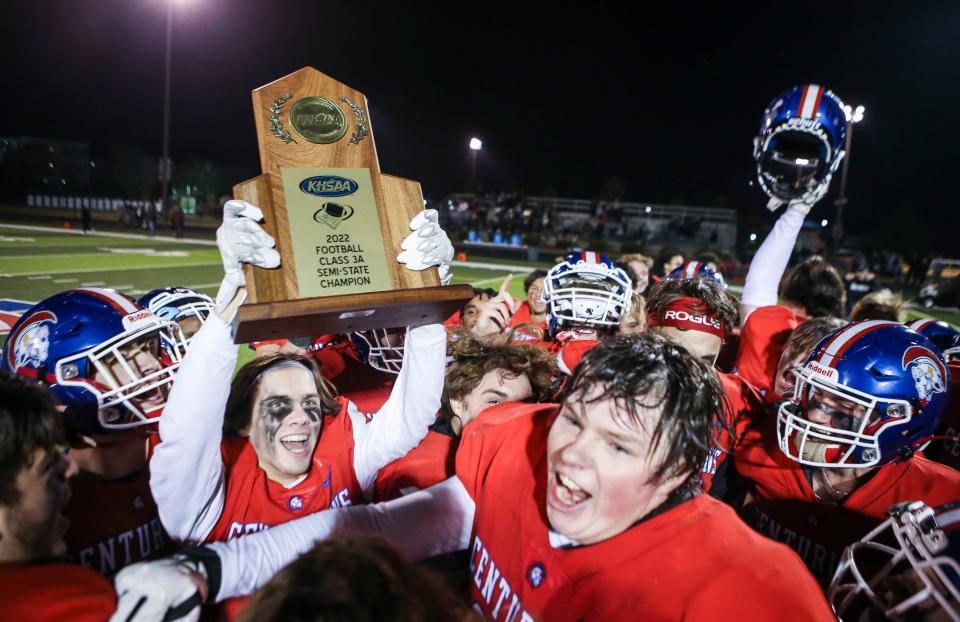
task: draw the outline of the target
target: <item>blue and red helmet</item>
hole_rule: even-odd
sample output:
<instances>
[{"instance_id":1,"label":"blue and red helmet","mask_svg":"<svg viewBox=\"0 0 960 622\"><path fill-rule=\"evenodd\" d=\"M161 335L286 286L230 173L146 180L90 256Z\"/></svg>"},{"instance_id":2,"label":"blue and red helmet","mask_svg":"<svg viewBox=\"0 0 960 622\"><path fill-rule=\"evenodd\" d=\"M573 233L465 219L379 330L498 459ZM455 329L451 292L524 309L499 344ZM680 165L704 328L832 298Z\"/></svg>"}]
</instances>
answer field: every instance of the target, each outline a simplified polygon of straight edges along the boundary
<instances>
[{"instance_id":1,"label":"blue and red helmet","mask_svg":"<svg viewBox=\"0 0 960 622\"><path fill-rule=\"evenodd\" d=\"M209 296L184 287L167 287L153 290L142 296L137 302L143 307L149 310L162 319L174 321L178 323L184 331L187 345L191 342L194 335L215 307L215 303Z\"/></svg>"},{"instance_id":2,"label":"blue and red helmet","mask_svg":"<svg viewBox=\"0 0 960 622\"><path fill-rule=\"evenodd\" d=\"M955 354L954 350L960 345L957 340L960 339L960 332L945 321L937 320L929 318L915 320L907 325L912 329L926 336L941 352L946 360L951 360L952 356L948 356L948 351L951 355Z\"/></svg>"},{"instance_id":3,"label":"blue and red helmet","mask_svg":"<svg viewBox=\"0 0 960 622\"><path fill-rule=\"evenodd\" d=\"M758 135L753 142L759 185L768 196L788 201L802 197L827 181L844 156L847 123L842 101L832 92L819 85L809 84L795 87L775 97L765 110Z\"/></svg>"},{"instance_id":4,"label":"blue and red helmet","mask_svg":"<svg viewBox=\"0 0 960 622\"><path fill-rule=\"evenodd\" d=\"M551 336L556 336L558 332L581 327L593 328L602 334L615 332L622 316L630 310L632 298L632 284L625 271L618 267L608 258L596 252L582 251L568 254L563 260L548 271L542 292L543 301L547 303L548 326Z\"/></svg>"},{"instance_id":5,"label":"blue and red helmet","mask_svg":"<svg viewBox=\"0 0 960 622\"><path fill-rule=\"evenodd\" d=\"M794 371L798 381L792 399L779 407L777 432L780 450L790 458L808 466L831 468L861 468L886 464L898 459L907 459L924 446L937 428L948 398L949 371L936 347L924 336L899 323L880 320L870 320L850 324L834 331L819 342L802 366Z\"/></svg>"},{"instance_id":6,"label":"blue and red helmet","mask_svg":"<svg viewBox=\"0 0 960 622\"><path fill-rule=\"evenodd\" d=\"M875 620L941 619L960 620L960 500L932 508L920 501L906 501L895 505L887 511L889 518L861 539L846 548L827 593L829 601L838 617L847 620Z\"/></svg>"},{"instance_id":7,"label":"blue and red helmet","mask_svg":"<svg viewBox=\"0 0 960 622\"><path fill-rule=\"evenodd\" d=\"M124 294L110 289L82 288L59 293L36 304L23 314L11 331L4 347L0 367L13 373L32 378L47 385L63 410L60 414L66 430L81 435L97 435L153 423L162 411L168 390L186 347L178 324L158 317ZM163 347L164 342L180 345L171 349Z\"/></svg>"},{"instance_id":8,"label":"blue and red helmet","mask_svg":"<svg viewBox=\"0 0 960 622\"><path fill-rule=\"evenodd\" d=\"M713 269L706 262L692 261L686 262L672 271L665 277L666 279L705 278L714 280L725 288L726 284L722 274L718 271Z\"/></svg>"}]
</instances>

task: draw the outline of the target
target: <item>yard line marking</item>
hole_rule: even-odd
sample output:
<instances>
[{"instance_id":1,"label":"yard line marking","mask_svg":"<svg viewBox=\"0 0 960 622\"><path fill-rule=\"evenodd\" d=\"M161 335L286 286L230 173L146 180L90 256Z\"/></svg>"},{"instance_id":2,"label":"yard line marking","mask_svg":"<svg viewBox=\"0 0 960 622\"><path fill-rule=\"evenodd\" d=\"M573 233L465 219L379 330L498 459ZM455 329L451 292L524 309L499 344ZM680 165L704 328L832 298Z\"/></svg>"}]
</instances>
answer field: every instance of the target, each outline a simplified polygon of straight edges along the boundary
<instances>
[{"instance_id":1,"label":"yard line marking","mask_svg":"<svg viewBox=\"0 0 960 622\"><path fill-rule=\"evenodd\" d=\"M77 279L54 279L53 282L58 284L69 283L77 282Z\"/></svg>"},{"instance_id":2,"label":"yard line marking","mask_svg":"<svg viewBox=\"0 0 960 622\"><path fill-rule=\"evenodd\" d=\"M507 277L507 275L503 275L498 277L480 280L471 282L472 285L482 285L494 283L502 283Z\"/></svg>"},{"instance_id":3,"label":"yard line marking","mask_svg":"<svg viewBox=\"0 0 960 622\"><path fill-rule=\"evenodd\" d=\"M38 280L51 279L52 277L51 275L47 274L42 274L44 275L40 275L28 277L28 280Z\"/></svg>"},{"instance_id":4,"label":"yard line marking","mask_svg":"<svg viewBox=\"0 0 960 622\"><path fill-rule=\"evenodd\" d=\"M125 285L109 286L108 289L111 289L123 292L124 291L129 290L133 288L133 284L123 284Z\"/></svg>"},{"instance_id":5,"label":"yard line marking","mask_svg":"<svg viewBox=\"0 0 960 622\"><path fill-rule=\"evenodd\" d=\"M126 267L115 267L69 270L58 270L56 274L69 274L88 273L142 270L189 268L216 266L223 266L221 261L214 262L193 263L181 264L169 264ZM0 277L26 277L49 273L49 269L41 272L4 273L0 274Z\"/></svg>"},{"instance_id":6,"label":"yard line marking","mask_svg":"<svg viewBox=\"0 0 960 622\"><path fill-rule=\"evenodd\" d=\"M106 282L100 281L95 281L91 282L87 282L80 284L84 287L95 287L104 286Z\"/></svg>"},{"instance_id":7,"label":"yard line marking","mask_svg":"<svg viewBox=\"0 0 960 622\"><path fill-rule=\"evenodd\" d=\"M143 234L137 234L99 231L90 237L96 236L131 239L155 240L163 242L193 244L211 246L216 246L215 240L211 240L192 238L178 238L155 236L150 236ZM82 231L73 229L68 230L60 228L29 225L18 225L0 222L0 228L8 228L20 230L47 232L71 235L84 235Z\"/></svg>"}]
</instances>

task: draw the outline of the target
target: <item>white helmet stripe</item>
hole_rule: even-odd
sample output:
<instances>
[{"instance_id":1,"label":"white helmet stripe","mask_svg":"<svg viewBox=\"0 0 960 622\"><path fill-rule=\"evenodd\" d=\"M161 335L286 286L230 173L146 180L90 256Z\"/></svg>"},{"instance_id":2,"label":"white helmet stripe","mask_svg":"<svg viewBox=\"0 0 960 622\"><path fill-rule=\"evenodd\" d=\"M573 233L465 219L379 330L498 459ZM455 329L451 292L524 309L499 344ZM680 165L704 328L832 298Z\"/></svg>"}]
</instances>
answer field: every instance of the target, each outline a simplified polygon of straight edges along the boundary
<instances>
[{"instance_id":1,"label":"white helmet stripe","mask_svg":"<svg viewBox=\"0 0 960 622\"><path fill-rule=\"evenodd\" d=\"M915 331L920 332L924 328L930 324L936 321L929 318L915 320L909 324L908 323L908 327Z\"/></svg>"},{"instance_id":2,"label":"white helmet stripe","mask_svg":"<svg viewBox=\"0 0 960 622\"><path fill-rule=\"evenodd\" d=\"M834 359L844 347L849 342L856 338L864 332L883 325L897 325L893 322L884 320L872 320L853 325L842 331L833 339L820 355L819 363L827 367L832 366Z\"/></svg>"},{"instance_id":3,"label":"white helmet stripe","mask_svg":"<svg viewBox=\"0 0 960 622\"><path fill-rule=\"evenodd\" d=\"M811 84L805 88L799 108L798 115L802 118L813 118L816 112L817 106L820 100L820 96L822 89L819 85Z\"/></svg>"},{"instance_id":4,"label":"white helmet stripe","mask_svg":"<svg viewBox=\"0 0 960 622\"><path fill-rule=\"evenodd\" d=\"M76 288L75 291L81 291L93 295L102 299L113 305L119 312L126 314L134 313L140 310L138 306L125 296L113 290L97 288Z\"/></svg>"}]
</instances>

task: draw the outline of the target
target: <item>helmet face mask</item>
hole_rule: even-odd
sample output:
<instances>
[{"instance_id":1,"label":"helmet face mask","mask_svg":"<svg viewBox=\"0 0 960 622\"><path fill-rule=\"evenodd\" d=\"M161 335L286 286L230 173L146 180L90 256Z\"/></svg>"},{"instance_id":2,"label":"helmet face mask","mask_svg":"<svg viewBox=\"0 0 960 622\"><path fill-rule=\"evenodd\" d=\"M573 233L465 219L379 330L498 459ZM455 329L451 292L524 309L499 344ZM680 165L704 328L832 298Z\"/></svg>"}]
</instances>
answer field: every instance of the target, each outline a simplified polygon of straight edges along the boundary
<instances>
[{"instance_id":1,"label":"helmet face mask","mask_svg":"<svg viewBox=\"0 0 960 622\"><path fill-rule=\"evenodd\" d=\"M123 332L93 348L59 360L54 369L57 383L66 387L82 387L97 399L99 424L106 429L122 430L153 423L162 411L166 401L166 396L187 346L179 324L154 317L149 323Z\"/></svg>"},{"instance_id":2,"label":"helmet face mask","mask_svg":"<svg viewBox=\"0 0 960 622\"><path fill-rule=\"evenodd\" d=\"M166 394L186 350L186 341L177 323L158 317L122 293L107 289L81 288L56 294L34 305L15 324L5 345L0 368L45 383L60 406L59 414L66 430L74 435L93 437L156 422L166 402Z\"/></svg>"},{"instance_id":3,"label":"helmet face mask","mask_svg":"<svg viewBox=\"0 0 960 622\"><path fill-rule=\"evenodd\" d=\"M833 331L819 342L801 367L793 371L797 381L792 398L779 407L777 417L777 437L780 451L789 458L807 466L826 468L866 468L884 465L899 459L907 459L924 447L936 430L946 405L949 372L933 346L926 337L897 322L871 320L853 323Z\"/></svg>"},{"instance_id":4,"label":"helmet face mask","mask_svg":"<svg viewBox=\"0 0 960 622\"><path fill-rule=\"evenodd\" d=\"M548 323L551 333L555 336L558 331L589 327L603 333L616 331L623 315L629 312L631 304L632 284L624 271L616 267L607 258L595 253L571 253L561 262L552 268L545 279L542 296L547 305Z\"/></svg>"},{"instance_id":5,"label":"helmet face mask","mask_svg":"<svg viewBox=\"0 0 960 622\"><path fill-rule=\"evenodd\" d=\"M955 557L956 540L956 524L960 517L960 503L952 503L933 510L921 502L905 502L893 506L888 512L890 518L845 550L828 591L828 599L837 615L845 619L869 620L874 619L926 619L931 614L946 614L947 619L960 620L960 565ZM940 615L929 619L944 619Z\"/></svg>"},{"instance_id":6,"label":"helmet face mask","mask_svg":"<svg viewBox=\"0 0 960 622\"><path fill-rule=\"evenodd\" d=\"M192 341L193 336L206 320L215 307L214 301L209 297L201 293L182 287L170 287L153 290L139 299L138 304L149 310L162 319L172 320L177 322L183 330L187 345Z\"/></svg>"},{"instance_id":7,"label":"helmet face mask","mask_svg":"<svg viewBox=\"0 0 960 622\"><path fill-rule=\"evenodd\" d=\"M389 374L398 375L401 371L404 353L405 329L378 329L367 331L355 332L350 336L362 359L373 368Z\"/></svg>"},{"instance_id":8,"label":"helmet face mask","mask_svg":"<svg viewBox=\"0 0 960 622\"><path fill-rule=\"evenodd\" d=\"M830 468L865 468L880 464L882 454L878 436L889 428L908 424L913 412L912 404L904 400L880 400L875 397L855 390L825 382L804 367L793 371L796 378L793 401L783 402L778 411L777 433L781 451L792 459L807 466Z\"/></svg>"}]
</instances>

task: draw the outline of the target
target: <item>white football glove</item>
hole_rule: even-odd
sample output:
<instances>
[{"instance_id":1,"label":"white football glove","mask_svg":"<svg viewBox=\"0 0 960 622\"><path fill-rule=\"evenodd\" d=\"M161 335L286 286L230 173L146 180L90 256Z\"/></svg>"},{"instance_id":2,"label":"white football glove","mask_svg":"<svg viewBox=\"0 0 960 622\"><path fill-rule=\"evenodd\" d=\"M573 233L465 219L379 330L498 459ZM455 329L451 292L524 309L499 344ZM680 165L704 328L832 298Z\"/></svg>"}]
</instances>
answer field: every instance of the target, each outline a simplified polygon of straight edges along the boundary
<instances>
[{"instance_id":1,"label":"white football glove","mask_svg":"<svg viewBox=\"0 0 960 622\"><path fill-rule=\"evenodd\" d=\"M224 268L225 274L216 297L216 308L222 314L245 282L241 264L247 263L264 268L277 268L280 263L280 256L274 248L275 240L257 224L264 218L262 212L258 207L241 200L230 200L225 203L224 208L223 223L217 231L216 237Z\"/></svg>"},{"instance_id":2,"label":"white football glove","mask_svg":"<svg viewBox=\"0 0 960 622\"><path fill-rule=\"evenodd\" d=\"M181 620L185 622L196 622L200 617L200 609L206 590L206 573L202 564L178 556L159 560L135 563L122 569L114 579L118 600L117 609L109 622L144 622Z\"/></svg>"},{"instance_id":3,"label":"white football glove","mask_svg":"<svg viewBox=\"0 0 960 622\"><path fill-rule=\"evenodd\" d=\"M454 249L447 235L438 223L438 212L432 209L422 211L413 218L409 225L413 232L405 238L401 245L402 252L397 256L397 261L403 264L409 269L418 271L437 266L442 285L448 285L452 279L450 271L450 264L454 255Z\"/></svg>"}]
</instances>

